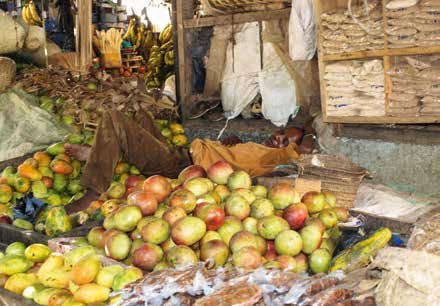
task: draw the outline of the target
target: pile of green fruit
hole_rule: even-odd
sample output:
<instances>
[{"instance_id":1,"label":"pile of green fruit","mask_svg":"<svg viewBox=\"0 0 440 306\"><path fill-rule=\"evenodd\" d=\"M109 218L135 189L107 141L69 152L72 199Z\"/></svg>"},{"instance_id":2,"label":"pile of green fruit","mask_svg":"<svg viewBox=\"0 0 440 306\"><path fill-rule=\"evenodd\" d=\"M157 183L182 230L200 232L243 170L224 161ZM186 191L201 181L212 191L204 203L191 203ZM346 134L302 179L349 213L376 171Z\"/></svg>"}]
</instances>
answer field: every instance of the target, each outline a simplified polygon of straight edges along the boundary
<instances>
[{"instance_id":1,"label":"pile of green fruit","mask_svg":"<svg viewBox=\"0 0 440 306\"><path fill-rule=\"evenodd\" d=\"M296 189L287 184L280 184L268 190L263 186L253 186L250 176L245 171L235 171L227 162L219 161L206 170L198 166L191 166L182 171L176 180L157 175L148 178L144 181L139 178L130 178L126 199L104 203L102 207L105 217L103 226L93 228L87 236L88 242L109 257L137 267L146 271L158 270L211 259L216 267L231 265L247 269L255 269L263 265L268 268L290 269L295 272L307 272L318 273L328 271L340 232L337 226L339 221L345 221L349 218L347 209L335 206L337 201L332 193L309 192L301 197Z\"/></svg>"},{"instance_id":2,"label":"pile of green fruit","mask_svg":"<svg viewBox=\"0 0 440 306\"><path fill-rule=\"evenodd\" d=\"M120 265L102 266L100 257L93 247L87 246L79 247L63 255L51 252L50 248L42 244L33 244L26 247L22 242L15 242L7 247L5 253L0 252L0 286L40 305L68 305L81 306L93 303L103 303L114 304L117 300L109 296L112 290L119 291L127 285L143 277L142 271L135 267L124 268Z\"/></svg>"},{"instance_id":3,"label":"pile of green fruit","mask_svg":"<svg viewBox=\"0 0 440 306\"><path fill-rule=\"evenodd\" d=\"M188 145L188 140L185 134L184 128L181 124L169 122L168 120L162 120L157 119L155 122L156 126L160 129L162 136L164 136L167 140L168 144L173 145L177 147L182 147Z\"/></svg>"}]
</instances>

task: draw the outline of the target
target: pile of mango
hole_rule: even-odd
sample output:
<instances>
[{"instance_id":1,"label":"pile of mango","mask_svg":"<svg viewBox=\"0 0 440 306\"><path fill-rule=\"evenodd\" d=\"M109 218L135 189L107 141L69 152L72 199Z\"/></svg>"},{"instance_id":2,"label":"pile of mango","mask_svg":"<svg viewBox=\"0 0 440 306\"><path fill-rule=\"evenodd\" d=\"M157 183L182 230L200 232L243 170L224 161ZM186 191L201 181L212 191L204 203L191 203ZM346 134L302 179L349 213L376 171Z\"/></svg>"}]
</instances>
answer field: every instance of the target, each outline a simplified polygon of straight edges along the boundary
<instances>
[{"instance_id":1,"label":"pile of mango","mask_svg":"<svg viewBox=\"0 0 440 306\"><path fill-rule=\"evenodd\" d=\"M184 128L181 124L169 122L168 120L161 120L157 119L159 120L155 120L155 123L160 130L163 137L164 136L167 140L168 144L178 147L183 147L188 145L188 140L185 134Z\"/></svg>"},{"instance_id":2,"label":"pile of mango","mask_svg":"<svg viewBox=\"0 0 440 306\"><path fill-rule=\"evenodd\" d=\"M92 246L81 246L63 255L58 253L52 253L50 248L42 244L33 244L27 247L22 242L15 242L7 247L5 254L0 251L0 287L20 295L40 305L71 305L80 306L93 303L114 304L117 298L110 298L111 291L118 291L129 284L143 277L142 271L135 267L124 268L119 265L102 266L100 256Z\"/></svg>"}]
</instances>

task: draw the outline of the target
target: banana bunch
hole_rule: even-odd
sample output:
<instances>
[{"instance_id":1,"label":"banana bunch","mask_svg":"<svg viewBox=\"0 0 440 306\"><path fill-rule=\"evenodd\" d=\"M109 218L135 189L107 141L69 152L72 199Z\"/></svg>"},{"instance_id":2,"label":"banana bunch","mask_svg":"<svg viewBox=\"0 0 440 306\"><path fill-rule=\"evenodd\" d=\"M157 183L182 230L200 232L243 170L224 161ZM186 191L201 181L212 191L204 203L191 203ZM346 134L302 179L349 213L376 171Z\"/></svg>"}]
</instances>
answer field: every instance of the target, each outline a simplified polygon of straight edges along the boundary
<instances>
[{"instance_id":1,"label":"banana bunch","mask_svg":"<svg viewBox=\"0 0 440 306\"><path fill-rule=\"evenodd\" d=\"M35 4L31 1L30 0L29 4L23 6L22 9L22 17L25 22L29 25L35 25L40 26L42 25L42 21L38 14Z\"/></svg>"},{"instance_id":2,"label":"banana bunch","mask_svg":"<svg viewBox=\"0 0 440 306\"><path fill-rule=\"evenodd\" d=\"M172 40L173 33L173 29L171 24L170 24L166 26L160 34L159 36L159 40L161 44L162 45L163 45Z\"/></svg>"},{"instance_id":3,"label":"banana bunch","mask_svg":"<svg viewBox=\"0 0 440 306\"><path fill-rule=\"evenodd\" d=\"M148 51L155 43L155 39L153 34L151 30L144 24L139 24L135 18L131 18L129 24L127 31L124 35L123 39L131 42L135 50L141 52Z\"/></svg>"}]
</instances>

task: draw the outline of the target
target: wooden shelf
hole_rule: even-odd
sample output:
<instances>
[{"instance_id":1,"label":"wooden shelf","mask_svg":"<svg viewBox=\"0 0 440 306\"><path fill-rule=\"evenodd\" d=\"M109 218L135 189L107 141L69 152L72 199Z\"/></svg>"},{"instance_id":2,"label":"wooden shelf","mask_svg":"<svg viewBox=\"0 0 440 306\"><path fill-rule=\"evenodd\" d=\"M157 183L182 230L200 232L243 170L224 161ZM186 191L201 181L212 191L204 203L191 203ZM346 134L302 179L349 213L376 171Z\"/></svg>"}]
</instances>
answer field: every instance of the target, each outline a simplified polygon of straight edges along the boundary
<instances>
[{"instance_id":1,"label":"wooden shelf","mask_svg":"<svg viewBox=\"0 0 440 306\"><path fill-rule=\"evenodd\" d=\"M418 47L397 49L377 50L360 51L338 54L322 55L322 61L335 61L350 60L379 57L390 56L420 55L427 54L440 53L440 46L434 46L430 47Z\"/></svg>"},{"instance_id":2,"label":"wooden shelf","mask_svg":"<svg viewBox=\"0 0 440 306\"><path fill-rule=\"evenodd\" d=\"M225 25L238 24L257 21L277 20L282 19L289 19L291 8L287 8L285 9L275 10L261 11L242 13L223 15L211 17L203 17L196 19L187 19L183 21L184 29L208 27L216 25Z\"/></svg>"},{"instance_id":3,"label":"wooden shelf","mask_svg":"<svg viewBox=\"0 0 440 306\"><path fill-rule=\"evenodd\" d=\"M339 117L331 116L326 116L324 119L325 122L334 123L350 123L354 124L358 123L371 124L412 124L435 123L440 123L440 117L429 117L425 116L421 117L392 117L388 116L374 117L350 116Z\"/></svg>"}]
</instances>

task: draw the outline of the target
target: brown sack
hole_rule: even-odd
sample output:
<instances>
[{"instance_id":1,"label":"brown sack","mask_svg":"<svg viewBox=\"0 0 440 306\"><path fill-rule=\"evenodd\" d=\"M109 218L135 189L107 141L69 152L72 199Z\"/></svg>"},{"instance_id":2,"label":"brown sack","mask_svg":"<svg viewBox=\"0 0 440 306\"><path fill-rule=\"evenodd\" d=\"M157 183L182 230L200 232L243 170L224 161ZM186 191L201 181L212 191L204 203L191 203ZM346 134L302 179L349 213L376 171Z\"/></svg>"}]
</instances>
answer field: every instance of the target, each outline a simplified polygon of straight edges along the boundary
<instances>
[{"instance_id":1,"label":"brown sack","mask_svg":"<svg viewBox=\"0 0 440 306\"><path fill-rule=\"evenodd\" d=\"M227 161L234 169L247 171L252 177L261 176L270 173L277 165L290 163L293 159L297 159L299 156L295 149L297 144L291 144L287 147L283 148L271 148L255 143L249 143L239 144L232 147L225 147L219 142L215 142L208 140L195 139L191 145L190 152L194 164L202 166L204 169L208 169L212 164L220 160Z\"/></svg>"}]
</instances>

